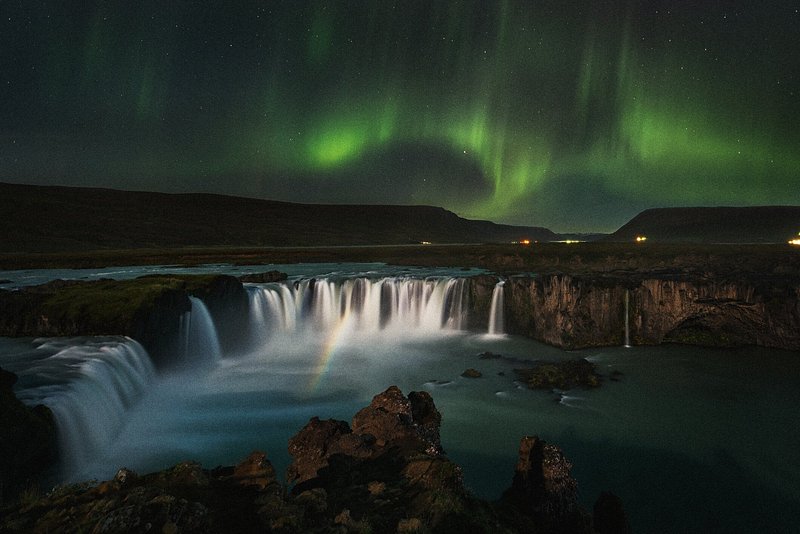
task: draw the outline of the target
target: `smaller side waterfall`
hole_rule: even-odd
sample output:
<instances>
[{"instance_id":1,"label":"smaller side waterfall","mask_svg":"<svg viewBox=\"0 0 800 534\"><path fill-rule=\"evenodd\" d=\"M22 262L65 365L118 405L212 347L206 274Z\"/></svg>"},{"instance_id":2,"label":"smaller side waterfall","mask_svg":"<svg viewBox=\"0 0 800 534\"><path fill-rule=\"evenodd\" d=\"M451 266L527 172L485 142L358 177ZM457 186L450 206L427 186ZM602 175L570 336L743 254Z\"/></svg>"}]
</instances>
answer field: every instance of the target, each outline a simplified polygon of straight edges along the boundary
<instances>
[{"instance_id":1,"label":"smaller side waterfall","mask_svg":"<svg viewBox=\"0 0 800 534\"><path fill-rule=\"evenodd\" d=\"M624 302L624 347L629 348L631 347L630 340L630 327L629 310L630 292L626 289L625 293Z\"/></svg>"},{"instance_id":2,"label":"smaller side waterfall","mask_svg":"<svg viewBox=\"0 0 800 534\"><path fill-rule=\"evenodd\" d=\"M195 363L200 362L213 363L221 360L222 353L217 331L212 318L206 306L199 298L189 296L191 303L191 311L185 316L181 326L184 330L181 337L185 340L185 348L184 361Z\"/></svg>"},{"instance_id":3,"label":"smaller side waterfall","mask_svg":"<svg viewBox=\"0 0 800 534\"><path fill-rule=\"evenodd\" d=\"M504 333L504 315L503 311L504 305L504 287L505 281L501 280L495 285L492 296L489 318L488 330L488 334L493 335L499 335Z\"/></svg>"},{"instance_id":4,"label":"smaller side waterfall","mask_svg":"<svg viewBox=\"0 0 800 534\"><path fill-rule=\"evenodd\" d=\"M155 370L145 349L137 342L129 338L111 339L88 339L77 344L66 344L60 351L36 363L44 376L65 377L57 382L38 386L27 391L24 397L27 403L34 404L43 403L51 408L57 424L62 468L69 479L74 477L81 478L81 471L103 454L124 425L127 411L138 402L155 378Z\"/></svg>"}]
</instances>

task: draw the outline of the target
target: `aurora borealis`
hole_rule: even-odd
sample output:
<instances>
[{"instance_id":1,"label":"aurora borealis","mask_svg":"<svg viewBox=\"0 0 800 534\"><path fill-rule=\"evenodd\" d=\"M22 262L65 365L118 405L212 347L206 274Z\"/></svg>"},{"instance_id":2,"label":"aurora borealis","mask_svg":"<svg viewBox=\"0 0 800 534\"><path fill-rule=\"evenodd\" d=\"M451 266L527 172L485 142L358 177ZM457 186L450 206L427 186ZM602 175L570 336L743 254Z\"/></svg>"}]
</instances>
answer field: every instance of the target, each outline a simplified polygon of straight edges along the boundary
<instances>
[{"instance_id":1,"label":"aurora borealis","mask_svg":"<svg viewBox=\"0 0 800 534\"><path fill-rule=\"evenodd\" d=\"M549 227L558 231L610 231L647 206L800 204L800 2L467 1L463 2L403 1L80 2L11 0L0 3L0 181L168 191L204 191L303 202L437 204L467 217Z\"/></svg>"}]
</instances>

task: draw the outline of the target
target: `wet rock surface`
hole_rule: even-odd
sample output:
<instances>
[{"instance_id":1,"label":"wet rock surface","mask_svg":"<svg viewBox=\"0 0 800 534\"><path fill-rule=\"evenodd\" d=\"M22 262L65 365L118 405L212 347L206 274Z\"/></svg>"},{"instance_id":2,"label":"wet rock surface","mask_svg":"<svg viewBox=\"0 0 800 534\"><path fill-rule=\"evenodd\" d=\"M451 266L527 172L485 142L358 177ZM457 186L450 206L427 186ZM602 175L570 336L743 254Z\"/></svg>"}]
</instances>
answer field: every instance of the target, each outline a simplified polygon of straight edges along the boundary
<instances>
[{"instance_id":1,"label":"wet rock surface","mask_svg":"<svg viewBox=\"0 0 800 534\"><path fill-rule=\"evenodd\" d=\"M462 377L469 378L480 378L484 375L479 370L472 368L467 368L461 375Z\"/></svg>"},{"instance_id":2,"label":"wet rock surface","mask_svg":"<svg viewBox=\"0 0 800 534\"><path fill-rule=\"evenodd\" d=\"M427 392L412 392L407 396L394 386L375 396L370 404L355 415L351 423L314 418L288 442L293 461L286 474L294 486L281 485L265 453L254 451L238 465L207 470L194 462L183 462L163 471L144 475L122 468L111 481L63 486L45 495L31 495L0 510L0 532L76 532L209 532L213 533L252 532L471 532L592 533L591 516L577 505L577 484L570 474L571 465L558 448L535 437L523 437L511 487L497 503L474 498L464 486L461 469L444 455L439 436L441 416ZM607 497L595 507L595 515L607 531L625 515L618 500Z\"/></svg>"},{"instance_id":3,"label":"wet rock surface","mask_svg":"<svg viewBox=\"0 0 800 534\"><path fill-rule=\"evenodd\" d=\"M578 506L577 493L577 483L570 474L572 466L559 448L543 441L537 436L528 436L521 439L518 462L516 466L511 488L503 494L503 501L513 504L524 513L534 518L542 530L548 532L591 532L591 521L587 513Z\"/></svg>"},{"instance_id":4,"label":"wet rock surface","mask_svg":"<svg viewBox=\"0 0 800 534\"><path fill-rule=\"evenodd\" d=\"M626 317L632 345L651 345L670 342L719 347L754 345L792 350L800 350L800 281L796 276L752 273L734 279L701 272L614 272L577 275L563 274L511 277L506 285L506 333L523 335L556 346L569 349L625 344ZM479 289L487 284L482 278L472 283Z\"/></svg>"},{"instance_id":5,"label":"wet rock surface","mask_svg":"<svg viewBox=\"0 0 800 534\"><path fill-rule=\"evenodd\" d=\"M601 377L596 371L596 366L584 358L571 360L555 362L539 362L534 367L513 369L521 382L531 389L554 389L567 390L579 387L586 388L592 388L601 386Z\"/></svg>"}]
</instances>

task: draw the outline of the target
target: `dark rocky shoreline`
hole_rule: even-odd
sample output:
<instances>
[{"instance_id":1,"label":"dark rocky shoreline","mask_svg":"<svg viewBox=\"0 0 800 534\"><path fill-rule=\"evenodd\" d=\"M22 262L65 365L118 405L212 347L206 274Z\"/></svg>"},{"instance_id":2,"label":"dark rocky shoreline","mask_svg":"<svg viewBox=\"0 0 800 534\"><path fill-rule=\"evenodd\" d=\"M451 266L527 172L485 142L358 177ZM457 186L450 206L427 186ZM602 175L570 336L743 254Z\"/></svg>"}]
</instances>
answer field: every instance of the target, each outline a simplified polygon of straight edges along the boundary
<instances>
[{"instance_id":1,"label":"dark rocky shoreline","mask_svg":"<svg viewBox=\"0 0 800 534\"><path fill-rule=\"evenodd\" d=\"M280 483L265 453L254 452L237 465L208 470L193 462L184 462L166 470L141 476L123 467L111 481L62 486L44 495L30 494L1 510L0 532L222 532L453 532L622 533L630 531L620 500L608 492L600 496L591 514L577 503L577 483L570 474L571 465L559 448L534 436L523 437L510 487L497 502L476 499L463 485L460 468L447 458L439 438L440 415L428 392L412 392L406 397L394 385L378 395L348 423L314 418L288 442L293 461L286 472L290 487Z\"/></svg>"}]
</instances>

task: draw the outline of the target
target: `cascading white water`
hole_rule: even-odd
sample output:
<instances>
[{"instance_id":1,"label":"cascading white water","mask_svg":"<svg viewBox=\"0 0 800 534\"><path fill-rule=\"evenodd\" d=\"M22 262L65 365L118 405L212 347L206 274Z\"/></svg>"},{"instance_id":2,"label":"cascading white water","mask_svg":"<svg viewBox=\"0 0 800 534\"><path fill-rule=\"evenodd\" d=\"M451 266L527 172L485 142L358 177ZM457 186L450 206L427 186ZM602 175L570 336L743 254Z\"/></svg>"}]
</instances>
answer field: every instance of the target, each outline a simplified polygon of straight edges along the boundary
<instances>
[{"instance_id":1,"label":"cascading white water","mask_svg":"<svg viewBox=\"0 0 800 534\"><path fill-rule=\"evenodd\" d=\"M624 300L624 347L628 348L631 347L630 340L629 310L629 303L630 295L628 290L626 290Z\"/></svg>"},{"instance_id":2,"label":"cascading white water","mask_svg":"<svg viewBox=\"0 0 800 534\"><path fill-rule=\"evenodd\" d=\"M504 281L499 281L495 286L493 291L489 317L488 334L493 335L499 335L504 333L504 315L503 311L504 305Z\"/></svg>"},{"instance_id":3,"label":"cascading white water","mask_svg":"<svg viewBox=\"0 0 800 534\"><path fill-rule=\"evenodd\" d=\"M362 380L372 383L384 379L379 368L371 375L371 367L350 352L353 347L369 350L373 341L382 345L382 356L388 347L396 347L408 340L440 338L443 333L457 331L465 327L468 304L466 279L442 277L419 279L391 277L379 279L307 279L292 285L274 284L247 287L250 306L250 346L281 360L265 374L260 366L248 367L247 358L240 359L241 367L225 367L214 365L222 356L217 330L208 309L200 299L190 296L191 310L181 318L180 354L190 365L158 380L149 356L142 346L129 338L84 338L68 340L49 340L42 344L53 354L41 361L52 361L30 371L39 375L64 377L59 382L26 389L22 399L29 404L44 403L54 411L58 427L64 480L76 480L97 474L94 470L131 437L120 437L120 432L137 432L126 428L129 419L151 401L137 402L146 391L156 390L164 394L161 384L189 372L195 373L193 380L206 380L220 372L243 389L259 389L270 379L274 389L284 382L310 391L318 386L337 348L346 347L344 358L350 358L332 381L334 390L347 381ZM357 374L350 376L350 365L359 365ZM249 385L248 376L253 376L258 384ZM402 366L404 361L381 364ZM238 378L237 369L243 369L245 376ZM173 424L179 426L185 423L177 419Z\"/></svg>"},{"instance_id":4,"label":"cascading white water","mask_svg":"<svg viewBox=\"0 0 800 534\"><path fill-rule=\"evenodd\" d=\"M222 357L222 353L216 326L206 306L199 298L189 297L191 304L191 311L184 315L182 319L180 336L184 344L184 361L194 364L211 363L219 362Z\"/></svg>"},{"instance_id":5,"label":"cascading white water","mask_svg":"<svg viewBox=\"0 0 800 534\"><path fill-rule=\"evenodd\" d=\"M273 284L249 287L251 339L259 343L275 333L313 330L322 334L336 328L367 334L376 334L380 332L399 333L410 336L432 334L448 330L461 330L466 323L467 304L465 279L453 278L434 278L422 279L388 278L378 279L356 278L342 281L323 279L303 280L292 286Z\"/></svg>"},{"instance_id":6,"label":"cascading white water","mask_svg":"<svg viewBox=\"0 0 800 534\"><path fill-rule=\"evenodd\" d=\"M138 342L128 338L118 340L89 338L77 344L73 339L54 354L37 362L38 373L47 375L64 376L66 381L32 388L25 391L24 400L31 404L44 404L51 408L57 422L62 467L68 480L79 476L83 468L106 452L106 448L117 435L124 424L126 411L137 402L153 379L155 374L154 368L147 352Z\"/></svg>"}]
</instances>

